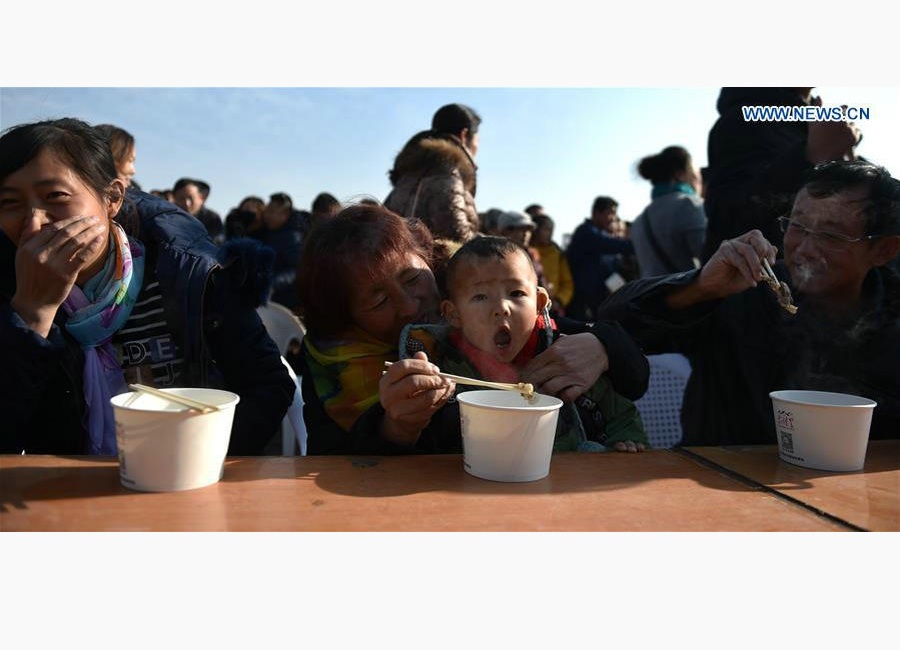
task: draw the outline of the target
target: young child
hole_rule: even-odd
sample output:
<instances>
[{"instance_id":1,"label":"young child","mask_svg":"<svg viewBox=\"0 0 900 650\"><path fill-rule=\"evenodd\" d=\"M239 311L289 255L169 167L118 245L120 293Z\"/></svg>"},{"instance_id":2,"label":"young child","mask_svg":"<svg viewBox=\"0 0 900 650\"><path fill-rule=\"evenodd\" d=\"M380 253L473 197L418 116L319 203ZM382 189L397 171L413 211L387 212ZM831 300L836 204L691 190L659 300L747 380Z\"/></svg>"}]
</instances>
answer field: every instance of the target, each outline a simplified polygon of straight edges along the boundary
<instances>
[{"instance_id":1,"label":"young child","mask_svg":"<svg viewBox=\"0 0 900 650\"><path fill-rule=\"evenodd\" d=\"M501 237L478 237L466 243L451 258L444 273L445 296L440 308L448 325L409 325L401 332L400 355L411 356L420 349L445 372L493 381L513 383L520 381L519 374L527 362L544 349L556 338L555 325L548 315L549 297L543 287L538 286L536 274L530 256L520 245ZM649 446L637 409L631 401L616 393L607 379L602 376L585 395L561 408L554 445L554 451L603 451L609 448L624 451L640 451ZM443 426L453 426L453 416L441 418ZM457 384L457 393L473 387ZM456 416L455 426L458 432L460 422Z\"/></svg>"}]
</instances>

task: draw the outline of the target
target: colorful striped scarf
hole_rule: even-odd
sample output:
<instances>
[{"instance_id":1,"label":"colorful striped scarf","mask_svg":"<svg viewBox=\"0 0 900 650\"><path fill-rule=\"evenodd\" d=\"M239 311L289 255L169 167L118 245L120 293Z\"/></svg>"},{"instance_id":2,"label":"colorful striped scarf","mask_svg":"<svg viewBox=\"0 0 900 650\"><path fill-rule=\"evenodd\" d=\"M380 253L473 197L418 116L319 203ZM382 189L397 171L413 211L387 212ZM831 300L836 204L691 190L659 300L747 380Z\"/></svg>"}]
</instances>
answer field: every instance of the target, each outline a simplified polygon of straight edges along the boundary
<instances>
[{"instance_id":1,"label":"colorful striped scarf","mask_svg":"<svg viewBox=\"0 0 900 650\"><path fill-rule=\"evenodd\" d=\"M398 360L398 349L375 339L360 330L356 329L347 334L346 338L339 340L314 340L309 336L304 337L304 345L308 353L308 365L313 378L316 393L322 402L328 416L346 431L350 431L359 416L379 401L379 381L385 368L384 362Z\"/></svg>"},{"instance_id":2,"label":"colorful striped scarf","mask_svg":"<svg viewBox=\"0 0 900 650\"><path fill-rule=\"evenodd\" d=\"M89 434L87 453L94 455L115 455L117 451L113 413L109 398L128 390L111 338L126 323L142 287L144 263L143 248L139 242L129 240L123 229L115 222L111 222L110 235L113 241L109 249L104 267L80 289L76 284L62 305L69 315L65 328L78 341L85 355L83 378L86 408L85 425Z\"/></svg>"}]
</instances>

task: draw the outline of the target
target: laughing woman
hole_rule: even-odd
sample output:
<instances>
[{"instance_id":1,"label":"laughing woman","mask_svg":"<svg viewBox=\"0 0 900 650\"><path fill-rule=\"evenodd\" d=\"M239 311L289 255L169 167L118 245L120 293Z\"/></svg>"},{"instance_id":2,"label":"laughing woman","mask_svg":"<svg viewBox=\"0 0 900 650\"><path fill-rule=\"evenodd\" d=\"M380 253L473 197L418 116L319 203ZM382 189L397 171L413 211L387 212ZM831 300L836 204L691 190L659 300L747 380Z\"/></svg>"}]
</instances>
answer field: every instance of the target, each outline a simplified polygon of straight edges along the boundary
<instances>
[{"instance_id":1,"label":"laughing woman","mask_svg":"<svg viewBox=\"0 0 900 650\"><path fill-rule=\"evenodd\" d=\"M151 195L132 190L127 193L104 134L78 119L61 119L11 127L0 138L0 360L0 410L3 414L0 453L116 454L115 427L109 399L135 381L158 386L220 386L241 395L232 430L229 454L258 454L275 434L293 396L294 385L255 311L249 287L243 283L252 252L231 258L212 244L201 224L173 205Z\"/></svg>"}]
</instances>

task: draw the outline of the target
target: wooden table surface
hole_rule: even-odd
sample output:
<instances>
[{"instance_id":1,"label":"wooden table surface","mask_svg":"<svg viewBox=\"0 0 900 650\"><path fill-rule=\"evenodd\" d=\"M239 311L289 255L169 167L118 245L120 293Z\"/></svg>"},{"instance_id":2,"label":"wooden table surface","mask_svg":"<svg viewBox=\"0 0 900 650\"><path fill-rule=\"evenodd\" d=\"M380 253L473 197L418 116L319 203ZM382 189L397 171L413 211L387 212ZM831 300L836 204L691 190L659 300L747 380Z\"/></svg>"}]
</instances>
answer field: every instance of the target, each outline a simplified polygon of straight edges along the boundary
<instances>
[{"instance_id":1,"label":"wooden table surface","mask_svg":"<svg viewBox=\"0 0 900 650\"><path fill-rule=\"evenodd\" d=\"M530 483L496 483L465 474L460 455L385 457L280 457L228 458L221 482L191 491L164 493L137 493L120 486L116 459L48 456L0 456L0 531L629 531L834 531L851 529L766 490L747 484L701 462L671 451L657 450L643 453L555 454L549 477Z\"/></svg>"},{"instance_id":2,"label":"wooden table surface","mask_svg":"<svg viewBox=\"0 0 900 650\"><path fill-rule=\"evenodd\" d=\"M860 529L875 531L900 531L900 440L880 440L869 442L863 471L856 472L830 472L799 467L780 460L776 446L732 447L698 447L682 448L682 453L696 455L732 472Z\"/></svg>"}]
</instances>

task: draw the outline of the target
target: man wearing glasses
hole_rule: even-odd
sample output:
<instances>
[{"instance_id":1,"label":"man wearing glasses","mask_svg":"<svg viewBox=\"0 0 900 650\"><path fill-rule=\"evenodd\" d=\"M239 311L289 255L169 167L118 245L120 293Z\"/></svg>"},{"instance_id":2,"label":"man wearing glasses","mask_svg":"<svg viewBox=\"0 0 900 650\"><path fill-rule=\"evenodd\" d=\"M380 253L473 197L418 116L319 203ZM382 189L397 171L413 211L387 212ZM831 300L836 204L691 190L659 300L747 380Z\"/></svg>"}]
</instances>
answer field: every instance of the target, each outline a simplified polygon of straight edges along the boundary
<instances>
[{"instance_id":1,"label":"man wearing glasses","mask_svg":"<svg viewBox=\"0 0 900 650\"><path fill-rule=\"evenodd\" d=\"M618 320L642 346L645 353L680 352L689 357L693 371L685 393L682 415L685 445L772 444L776 443L769 391L783 389L825 390L860 395L877 401L869 438L900 438L900 277L895 266L900 248L900 183L881 167L862 161L824 163L814 168L795 198L791 212L778 221L784 234L784 261L774 264L776 250L757 229L724 242L700 270L636 281L614 293L601 307L599 318ZM785 309L764 279L763 258L774 266L776 275L789 286L797 307L796 315Z\"/></svg>"}]
</instances>

